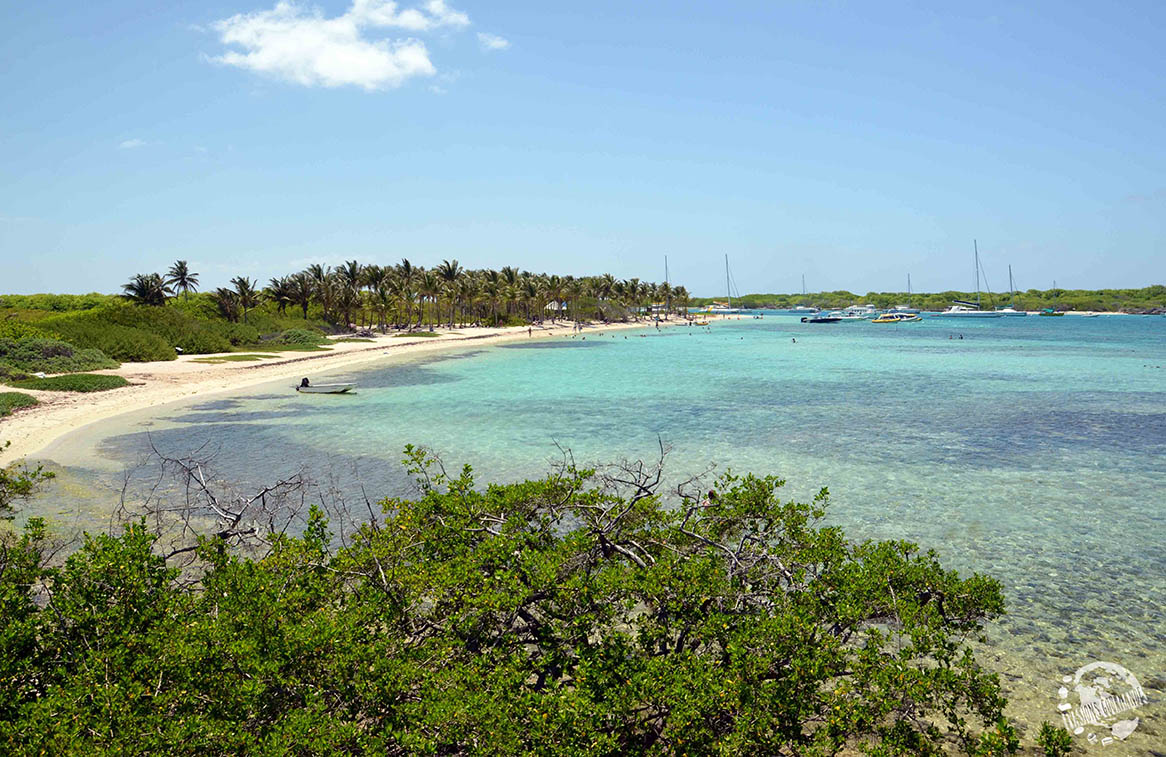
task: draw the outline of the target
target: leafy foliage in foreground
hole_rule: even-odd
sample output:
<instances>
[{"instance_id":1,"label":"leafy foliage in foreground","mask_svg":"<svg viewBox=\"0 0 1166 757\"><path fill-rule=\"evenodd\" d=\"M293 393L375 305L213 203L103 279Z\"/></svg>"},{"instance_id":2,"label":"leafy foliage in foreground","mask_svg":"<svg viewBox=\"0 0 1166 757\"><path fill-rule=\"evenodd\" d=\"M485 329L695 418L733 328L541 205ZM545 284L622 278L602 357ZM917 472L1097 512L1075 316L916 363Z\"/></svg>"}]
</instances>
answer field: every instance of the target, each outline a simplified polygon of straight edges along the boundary
<instances>
[{"instance_id":1,"label":"leafy foliage in foreground","mask_svg":"<svg viewBox=\"0 0 1166 757\"><path fill-rule=\"evenodd\" d=\"M39 400L29 395L18 392L0 392L0 418L9 415L13 410L37 405Z\"/></svg>"},{"instance_id":2,"label":"leafy foliage in foreground","mask_svg":"<svg viewBox=\"0 0 1166 757\"><path fill-rule=\"evenodd\" d=\"M53 478L54 474L39 467L32 469L19 465L0 467L0 520L11 520L15 510L13 504L16 500L25 499L33 495L41 483ZM8 652L3 637L8 628L4 625L3 616L7 611L7 605L5 599L7 589L3 573L9 564L7 560L8 538L6 534L0 533L0 652ZM4 403L6 398L22 397L36 405L36 399L17 393L0 393L0 416L4 415ZM0 693L5 693L8 682L0 668ZM0 452L10 446L11 441L6 441L0 445ZM3 718L3 706L0 704L0 718Z\"/></svg>"},{"instance_id":3,"label":"leafy foliage in foreground","mask_svg":"<svg viewBox=\"0 0 1166 757\"><path fill-rule=\"evenodd\" d=\"M88 392L104 391L126 386L130 383L123 377L114 375L92 374L79 373L41 378L34 378L10 382L12 386L23 389L57 391Z\"/></svg>"},{"instance_id":4,"label":"leafy foliage in foreground","mask_svg":"<svg viewBox=\"0 0 1166 757\"><path fill-rule=\"evenodd\" d=\"M469 467L452 479L425 453L408 450L422 490L418 499L383 501L384 519L363 526L343 549L334 550L323 518L314 509L302 537L268 536L266 554L252 560L232 552L227 541L248 532L232 526L198 542L198 584L172 562L179 552L134 521L120 534L91 537L59 570L46 567L47 539L36 519L0 552L0 746L7 753L326 754L835 754L844 749L883 755L935 754L947 746L972 754L1005 754L1016 750L996 679L979 667L964 642L1003 610L1000 586L982 575L962 578L907 542L852 543L836 528L822 527L825 491L811 505L779 501L777 478L723 476L711 492L667 508L655 493L660 477L630 465L600 475L565 464L545 479L476 489ZM239 523L222 502L208 501L222 518Z\"/></svg>"}]
</instances>

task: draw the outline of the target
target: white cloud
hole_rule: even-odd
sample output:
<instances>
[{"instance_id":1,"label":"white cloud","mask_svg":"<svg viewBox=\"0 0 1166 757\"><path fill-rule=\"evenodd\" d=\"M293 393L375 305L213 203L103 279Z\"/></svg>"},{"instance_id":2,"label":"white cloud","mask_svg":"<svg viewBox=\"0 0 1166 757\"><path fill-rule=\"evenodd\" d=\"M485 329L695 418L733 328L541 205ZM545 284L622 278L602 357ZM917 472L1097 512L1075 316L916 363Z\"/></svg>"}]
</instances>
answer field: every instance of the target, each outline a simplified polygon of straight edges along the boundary
<instances>
[{"instance_id":1,"label":"white cloud","mask_svg":"<svg viewBox=\"0 0 1166 757\"><path fill-rule=\"evenodd\" d=\"M124 150L137 148L147 144L144 140L136 138L125 140L118 145L118 148Z\"/></svg>"},{"instance_id":2,"label":"white cloud","mask_svg":"<svg viewBox=\"0 0 1166 757\"><path fill-rule=\"evenodd\" d=\"M478 33L477 36L482 50L489 51L505 50L510 47L510 42L506 39L497 35L486 33Z\"/></svg>"},{"instance_id":3,"label":"white cloud","mask_svg":"<svg viewBox=\"0 0 1166 757\"><path fill-rule=\"evenodd\" d=\"M265 74L307 86L336 87L354 85L370 91L399 86L412 77L432 75L436 72L424 43L416 38L390 39L369 36L368 32L380 29L397 29L413 32L426 32L445 27L462 28L470 24L468 16L447 6L444 0L428 0L418 7L403 9L390 0L355 0L343 15L327 19L318 8L306 9L289 0L280 0L273 9L231 16L212 25L222 43L230 48L212 61Z\"/></svg>"}]
</instances>

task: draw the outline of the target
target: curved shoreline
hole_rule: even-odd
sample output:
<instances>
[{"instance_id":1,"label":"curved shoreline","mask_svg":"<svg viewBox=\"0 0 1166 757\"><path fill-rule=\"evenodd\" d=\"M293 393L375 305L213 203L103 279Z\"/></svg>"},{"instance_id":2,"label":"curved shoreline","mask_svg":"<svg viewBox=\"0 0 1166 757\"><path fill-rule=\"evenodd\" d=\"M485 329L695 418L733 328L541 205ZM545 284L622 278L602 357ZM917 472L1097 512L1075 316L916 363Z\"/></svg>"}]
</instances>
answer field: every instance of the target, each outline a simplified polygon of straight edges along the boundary
<instances>
[{"instance_id":1,"label":"curved shoreline","mask_svg":"<svg viewBox=\"0 0 1166 757\"><path fill-rule=\"evenodd\" d=\"M515 340L567 336L575 331L571 322L534 328L528 333L527 327L461 328L436 337L376 335L372 344L361 342L335 342L329 352L305 354L296 351L254 363L244 362L213 364L194 362L214 355L185 355L174 361L125 364L116 369L95 372L122 376L131 382L129 386L93 394L21 390L36 397L42 404L15 412L0 421L0 444L9 440L12 445L0 450L0 467L40 453L68 433L135 411L159 407L195 396L220 395L280 379L297 379L306 372L320 373L450 349L489 345ZM652 327L651 323L633 322L583 326L585 333ZM662 328L686 325L686 321L661 321Z\"/></svg>"}]
</instances>

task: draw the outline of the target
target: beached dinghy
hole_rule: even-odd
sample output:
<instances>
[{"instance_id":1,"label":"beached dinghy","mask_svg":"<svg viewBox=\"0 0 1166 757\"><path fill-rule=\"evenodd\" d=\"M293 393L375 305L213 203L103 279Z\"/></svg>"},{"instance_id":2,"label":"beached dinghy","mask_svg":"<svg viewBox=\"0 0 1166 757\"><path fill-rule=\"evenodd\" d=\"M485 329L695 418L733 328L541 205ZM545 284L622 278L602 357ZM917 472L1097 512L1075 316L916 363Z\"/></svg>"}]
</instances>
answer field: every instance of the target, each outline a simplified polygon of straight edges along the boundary
<instances>
[{"instance_id":1,"label":"beached dinghy","mask_svg":"<svg viewBox=\"0 0 1166 757\"><path fill-rule=\"evenodd\" d=\"M303 393L319 393L336 394L347 393L354 389L356 385L352 383L321 384L311 385L308 379L304 378L296 388L297 391Z\"/></svg>"}]
</instances>

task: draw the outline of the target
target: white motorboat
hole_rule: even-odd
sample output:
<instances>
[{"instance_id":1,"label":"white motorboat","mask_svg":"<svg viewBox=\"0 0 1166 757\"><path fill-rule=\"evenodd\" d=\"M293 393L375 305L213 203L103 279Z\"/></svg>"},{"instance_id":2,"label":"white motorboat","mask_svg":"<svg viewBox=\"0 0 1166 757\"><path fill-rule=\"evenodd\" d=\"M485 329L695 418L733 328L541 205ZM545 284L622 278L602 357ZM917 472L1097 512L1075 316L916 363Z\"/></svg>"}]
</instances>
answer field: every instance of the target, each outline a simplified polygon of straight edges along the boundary
<instances>
[{"instance_id":1,"label":"white motorboat","mask_svg":"<svg viewBox=\"0 0 1166 757\"><path fill-rule=\"evenodd\" d=\"M305 377L299 386L295 387L297 392L304 393L340 394L347 393L355 389L356 384L352 383L317 384L312 386Z\"/></svg>"}]
</instances>

